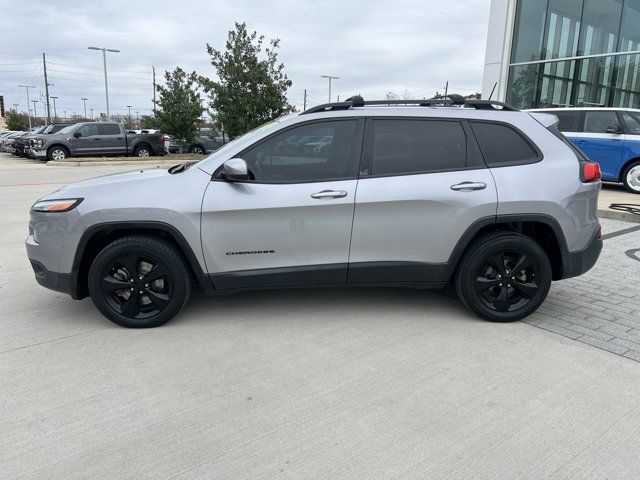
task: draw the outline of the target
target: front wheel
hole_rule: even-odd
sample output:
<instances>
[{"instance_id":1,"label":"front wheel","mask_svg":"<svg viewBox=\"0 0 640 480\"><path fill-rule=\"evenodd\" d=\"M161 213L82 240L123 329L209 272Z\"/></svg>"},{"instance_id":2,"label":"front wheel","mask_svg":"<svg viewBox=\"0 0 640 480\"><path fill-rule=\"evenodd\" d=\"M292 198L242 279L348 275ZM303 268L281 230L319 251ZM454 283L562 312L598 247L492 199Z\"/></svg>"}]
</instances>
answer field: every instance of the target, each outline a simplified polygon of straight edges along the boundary
<instances>
[{"instance_id":1,"label":"front wheel","mask_svg":"<svg viewBox=\"0 0 640 480\"><path fill-rule=\"evenodd\" d=\"M47 156L50 161L59 161L63 160L69 156L68 151L63 147L55 146L50 148L47 152Z\"/></svg>"},{"instance_id":2,"label":"front wheel","mask_svg":"<svg viewBox=\"0 0 640 480\"><path fill-rule=\"evenodd\" d=\"M465 305L480 317L490 321L507 322L519 320L531 314L540 306L547 296L552 280L552 272L549 260L545 252L535 241L523 235L509 232L495 232L479 238L466 252L456 273L455 280L456 289L460 298Z\"/></svg>"},{"instance_id":3,"label":"front wheel","mask_svg":"<svg viewBox=\"0 0 640 480\"><path fill-rule=\"evenodd\" d=\"M640 194L640 161L637 161L630 164L625 170L622 177L623 183L625 188L631 193Z\"/></svg>"},{"instance_id":4,"label":"front wheel","mask_svg":"<svg viewBox=\"0 0 640 480\"><path fill-rule=\"evenodd\" d=\"M191 147L190 152L190 153L195 154L203 154L205 153L204 148L198 145L195 145Z\"/></svg>"},{"instance_id":5,"label":"front wheel","mask_svg":"<svg viewBox=\"0 0 640 480\"><path fill-rule=\"evenodd\" d=\"M147 236L130 236L116 240L108 245L98 254L90 268L88 282L90 296L100 312L114 323L131 328L143 328L160 326L168 321L184 307L190 295L191 285L189 270L181 254L170 244L158 238Z\"/></svg>"}]
</instances>

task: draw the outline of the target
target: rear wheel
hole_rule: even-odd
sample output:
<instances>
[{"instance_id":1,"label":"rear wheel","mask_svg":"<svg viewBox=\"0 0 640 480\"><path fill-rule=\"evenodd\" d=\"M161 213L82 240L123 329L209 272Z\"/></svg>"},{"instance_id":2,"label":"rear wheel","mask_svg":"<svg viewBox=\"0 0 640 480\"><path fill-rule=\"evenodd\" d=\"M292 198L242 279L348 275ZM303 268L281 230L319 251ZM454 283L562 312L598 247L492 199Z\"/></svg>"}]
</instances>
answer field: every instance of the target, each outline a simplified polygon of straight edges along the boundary
<instances>
[{"instance_id":1,"label":"rear wheel","mask_svg":"<svg viewBox=\"0 0 640 480\"><path fill-rule=\"evenodd\" d=\"M151 156L151 152L150 148L145 145L144 145L136 147L134 154L134 155L138 157L147 157Z\"/></svg>"},{"instance_id":2,"label":"rear wheel","mask_svg":"<svg viewBox=\"0 0 640 480\"><path fill-rule=\"evenodd\" d=\"M521 319L533 313L544 301L551 285L552 273L550 262L544 250L534 241L528 237L519 234L507 232L495 232L480 238L467 250L456 273L455 280L456 289L462 302L477 315L487 320L501 322L508 322Z\"/></svg>"},{"instance_id":3,"label":"rear wheel","mask_svg":"<svg viewBox=\"0 0 640 480\"><path fill-rule=\"evenodd\" d=\"M89 292L94 303L103 315L117 324L131 328L142 328L159 326L167 322L183 308L190 296L191 282L188 268L181 254L170 244L158 238L146 236L130 236L116 240L103 249L94 260L89 272Z\"/></svg>"},{"instance_id":4,"label":"rear wheel","mask_svg":"<svg viewBox=\"0 0 640 480\"><path fill-rule=\"evenodd\" d=\"M640 194L640 161L637 161L630 164L625 170L622 177L623 183L626 189L631 192L636 194Z\"/></svg>"}]
</instances>

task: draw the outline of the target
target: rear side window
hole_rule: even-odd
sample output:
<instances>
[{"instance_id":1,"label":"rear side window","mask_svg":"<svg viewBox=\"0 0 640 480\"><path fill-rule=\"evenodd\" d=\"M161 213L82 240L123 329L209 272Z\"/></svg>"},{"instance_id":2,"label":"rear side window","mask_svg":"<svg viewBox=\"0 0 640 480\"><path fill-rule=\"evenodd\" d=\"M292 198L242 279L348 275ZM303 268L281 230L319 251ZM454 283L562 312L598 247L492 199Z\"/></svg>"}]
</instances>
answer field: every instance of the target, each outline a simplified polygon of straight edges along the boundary
<instances>
[{"instance_id":1,"label":"rear side window","mask_svg":"<svg viewBox=\"0 0 640 480\"><path fill-rule=\"evenodd\" d=\"M117 135L121 133L120 131L120 127L116 124L98 124L98 134L101 135Z\"/></svg>"},{"instance_id":2,"label":"rear side window","mask_svg":"<svg viewBox=\"0 0 640 480\"><path fill-rule=\"evenodd\" d=\"M636 135L640 135L640 120L639 115L628 112L621 112L621 115L625 124L627 128L628 133Z\"/></svg>"},{"instance_id":3,"label":"rear side window","mask_svg":"<svg viewBox=\"0 0 640 480\"><path fill-rule=\"evenodd\" d=\"M466 135L460 122L454 121L418 120L373 120L373 138L371 170L371 175L393 175L431 172L465 168L467 164L466 159Z\"/></svg>"},{"instance_id":4,"label":"rear side window","mask_svg":"<svg viewBox=\"0 0 640 480\"><path fill-rule=\"evenodd\" d=\"M608 127L614 127L621 130L617 115L615 111L587 111L585 114L585 126L584 131L594 133L605 133Z\"/></svg>"},{"instance_id":5,"label":"rear side window","mask_svg":"<svg viewBox=\"0 0 640 480\"><path fill-rule=\"evenodd\" d=\"M558 111L548 112L554 114L559 118L559 124L558 124L560 131L565 132L581 132L581 112L577 111L570 111L562 112Z\"/></svg>"},{"instance_id":6,"label":"rear side window","mask_svg":"<svg viewBox=\"0 0 640 480\"><path fill-rule=\"evenodd\" d=\"M472 128L480 147L486 163L490 167L496 167L532 163L536 162L540 159L538 153L533 147L521 134L512 128L503 124L484 122L471 122Z\"/></svg>"}]
</instances>

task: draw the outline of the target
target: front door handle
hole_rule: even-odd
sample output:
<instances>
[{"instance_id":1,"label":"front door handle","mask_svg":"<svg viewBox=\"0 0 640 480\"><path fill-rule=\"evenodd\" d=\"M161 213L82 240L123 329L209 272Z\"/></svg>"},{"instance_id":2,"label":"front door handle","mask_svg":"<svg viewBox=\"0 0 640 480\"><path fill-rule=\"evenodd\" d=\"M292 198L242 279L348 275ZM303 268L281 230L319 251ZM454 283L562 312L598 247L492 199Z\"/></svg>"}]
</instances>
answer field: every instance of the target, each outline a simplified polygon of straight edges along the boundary
<instances>
[{"instance_id":1,"label":"front door handle","mask_svg":"<svg viewBox=\"0 0 640 480\"><path fill-rule=\"evenodd\" d=\"M458 184L452 185L450 188L455 191L467 191L482 190L487 187L486 183L482 182L463 182Z\"/></svg>"},{"instance_id":2,"label":"front door handle","mask_svg":"<svg viewBox=\"0 0 640 480\"><path fill-rule=\"evenodd\" d=\"M342 190L325 190L312 194L311 197L315 199L338 198L342 198L347 196L347 192Z\"/></svg>"}]
</instances>

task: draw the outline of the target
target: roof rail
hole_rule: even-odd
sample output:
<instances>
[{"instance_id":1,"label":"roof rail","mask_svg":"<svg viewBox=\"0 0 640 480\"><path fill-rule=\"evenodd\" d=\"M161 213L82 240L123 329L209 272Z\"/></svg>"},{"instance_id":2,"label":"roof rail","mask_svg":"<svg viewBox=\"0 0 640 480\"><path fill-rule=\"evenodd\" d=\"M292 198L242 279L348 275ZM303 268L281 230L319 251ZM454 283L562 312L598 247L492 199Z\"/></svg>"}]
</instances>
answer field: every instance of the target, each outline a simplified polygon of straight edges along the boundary
<instances>
[{"instance_id":1,"label":"roof rail","mask_svg":"<svg viewBox=\"0 0 640 480\"><path fill-rule=\"evenodd\" d=\"M456 94L452 94L442 97L426 99L406 100L379 100L365 101L362 97L358 95L351 97L343 102L326 103L312 107L300 113L306 114L338 110L347 110L353 107L374 106L408 105L427 106L455 106L466 107L484 110L509 111L519 111L516 108L503 102L490 100L468 99Z\"/></svg>"}]
</instances>

